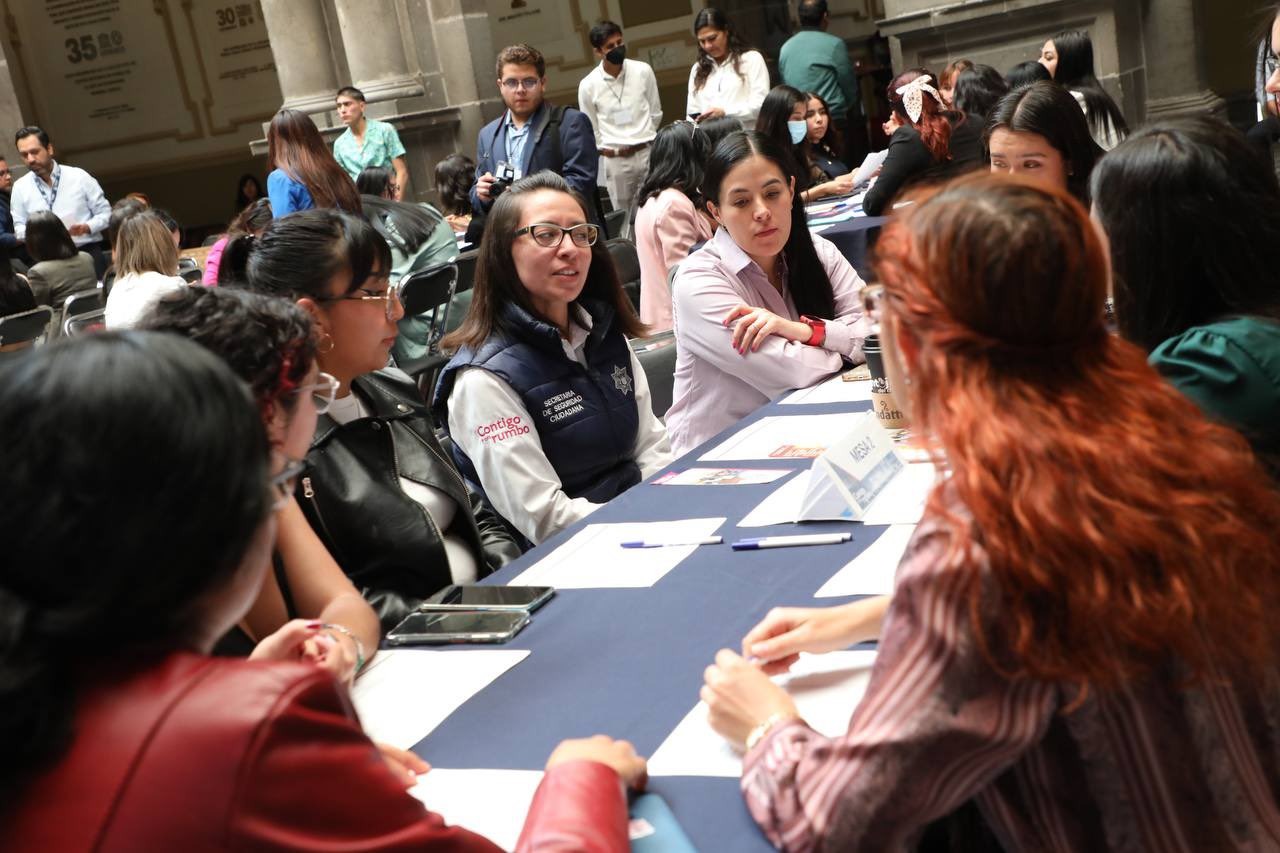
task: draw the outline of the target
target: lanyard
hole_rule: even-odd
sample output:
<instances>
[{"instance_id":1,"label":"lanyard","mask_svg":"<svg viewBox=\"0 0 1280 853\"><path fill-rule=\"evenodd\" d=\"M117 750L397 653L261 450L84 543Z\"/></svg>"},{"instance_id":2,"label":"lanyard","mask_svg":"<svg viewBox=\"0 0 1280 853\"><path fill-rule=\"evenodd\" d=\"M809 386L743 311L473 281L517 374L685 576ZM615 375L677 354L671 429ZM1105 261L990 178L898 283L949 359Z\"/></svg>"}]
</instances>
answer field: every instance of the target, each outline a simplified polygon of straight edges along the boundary
<instances>
[{"instance_id":1,"label":"lanyard","mask_svg":"<svg viewBox=\"0 0 1280 853\"><path fill-rule=\"evenodd\" d=\"M618 80L622 83L616 90L609 81L610 75L602 70L601 75L604 79L604 84L609 91L614 94L617 99L619 106L623 106L623 94L625 94L625 67L619 73Z\"/></svg>"},{"instance_id":2,"label":"lanyard","mask_svg":"<svg viewBox=\"0 0 1280 853\"><path fill-rule=\"evenodd\" d=\"M39 176L35 176L35 181L38 189L50 210L52 210L58 193L60 178L60 167L54 169L51 175L52 188L46 188L44 181L39 178Z\"/></svg>"}]
</instances>

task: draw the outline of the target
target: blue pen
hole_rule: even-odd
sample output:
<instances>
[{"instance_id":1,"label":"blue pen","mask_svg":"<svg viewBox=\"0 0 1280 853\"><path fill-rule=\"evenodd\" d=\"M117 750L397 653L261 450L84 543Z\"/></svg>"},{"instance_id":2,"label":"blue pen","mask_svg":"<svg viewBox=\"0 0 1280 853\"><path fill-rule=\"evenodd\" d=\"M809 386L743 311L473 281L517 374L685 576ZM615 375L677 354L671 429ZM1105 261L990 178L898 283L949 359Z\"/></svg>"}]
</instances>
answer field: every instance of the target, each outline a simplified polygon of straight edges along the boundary
<instances>
[{"instance_id":1,"label":"blue pen","mask_svg":"<svg viewBox=\"0 0 1280 853\"><path fill-rule=\"evenodd\" d=\"M849 541L851 537L850 533L821 534L751 538L733 542L731 546L734 551L753 550L814 545L837 544Z\"/></svg>"},{"instance_id":2,"label":"blue pen","mask_svg":"<svg viewBox=\"0 0 1280 853\"><path fill-rule=\"evenodd\" d=\"M694 546L712 544L722 544L723 538L719 535L697 539L681 541L650 541L642 540L621 542L621 547L630 549L667 547Z\"/></svg>"}]
</instances>

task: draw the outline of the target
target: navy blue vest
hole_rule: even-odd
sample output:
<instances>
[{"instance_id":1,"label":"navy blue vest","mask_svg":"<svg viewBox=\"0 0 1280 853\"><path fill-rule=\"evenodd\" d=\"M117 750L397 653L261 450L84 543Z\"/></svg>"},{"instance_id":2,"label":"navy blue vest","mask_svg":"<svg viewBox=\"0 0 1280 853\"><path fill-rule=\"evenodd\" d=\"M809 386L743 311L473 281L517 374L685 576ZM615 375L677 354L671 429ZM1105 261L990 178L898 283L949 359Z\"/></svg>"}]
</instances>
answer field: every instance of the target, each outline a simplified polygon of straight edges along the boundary
<instances>
[{"instance_id":1,"label":"navy blue vest","mask_svg":"<svg viewBox=\"0 0 1280 853\"><path fill-rule=\"evenodd\" d=\"M602 504L639 482L642 476L633 455L639 420L628 344L623 334L614 328L615 311L611 305L593 300L579 301L594 322L584 349L587 368L566 357L557 328L512 304L502 308L500 328L476 350L466 347L458 351L441 373L435 394L437 422L448 429L447 404L458 370L469 366L488 370L509 385L519 396L530 415L543 450L569 496ZM474 466L455 441L452 450L460 471L475 487L481 487ZM502 430L529 426L497 423L478 427L501 434Z\"/></svg>"}]
</instances>

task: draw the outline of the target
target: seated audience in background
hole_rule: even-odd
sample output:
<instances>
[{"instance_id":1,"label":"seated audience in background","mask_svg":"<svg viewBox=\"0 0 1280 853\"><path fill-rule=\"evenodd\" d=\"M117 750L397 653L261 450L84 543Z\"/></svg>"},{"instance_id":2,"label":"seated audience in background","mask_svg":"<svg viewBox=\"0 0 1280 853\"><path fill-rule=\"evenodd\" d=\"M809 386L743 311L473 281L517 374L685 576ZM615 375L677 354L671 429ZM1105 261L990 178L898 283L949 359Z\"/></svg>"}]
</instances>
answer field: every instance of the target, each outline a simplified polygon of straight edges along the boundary
<instances>
[{"instance_id":1,"label":"seated audience in background","mask_svg":"<svg viewBox=\"0 0 1280 853\"><path fill-rule=\"evenodd\" d=\"M11 203L11 195L14 183L14 179L9 165L4 158L0 156L0 249L8 253L13 261L19 262L25 265L27 258L22 250L22 246L15 234L13 219L10 211Z\"/></svg>"},{"instance_id":2,"label":"seated audience in background","mask_svg":"<svg viewBox=\"0 0 1280 853\"><path fill-rule=\"evenodd\" d=\"M464 235L463 244L478 245L483 232L483 217L474 216L470 199L470 192L475 180L475 162L464 154L456 153L440 161L435 168L435 181L445 219L455 233Z\"/></svg>"},{"instance_id":3,"label":"seated audience in background","mask_svg":"<svg viewBox=\"0 0 1280 853\"><path fill-rule=\"evenodd\" d=\"M1011 91L1036 82L1053 80L1053 76L1041 62L1034 60L1029 60L1016 64L1005 76L1006 83Z\"/></svg>"},{"instance_id":4,"label":"seated audience in background","mask_svg":"<svg viewBox=\"0 0 1280 853\"><path fill-rule=\"evenodd\" d=\"M1275 544L1280 502L1241 436L1208 420L1146 365L1143 351L1105 331L1106 268L1105 251L1084 209L1065 193L981 174L957 181L896 215L877 242L879 287L867 293L899 404L948 476L936 485L896 574L894 595L882 620L875 669L845 735L821 736L800 719L792 698L768 675L790 668L798 653L834 651L869 635L854 608L776 610L745 637L742 654L721 650L702 687L712 727L745 750L742 784L746 805L772 843L786 850L898 850L908 848L923 825L973 798L1004 850L1270 849L1280 844L1280 813L1267 781L1280 774L1276 715L1280 559Z\"/></svg>"},{"instance_id":5,"label":"seated audience in background","mask_svg":"<svg viewBox=\"0 0 1280 853\"><path fill-rule=\"evenodd\" d=\"M809 128L806 116L809 100L806 94L790 86L780 85L771 90L763 102L757 124L757 131L770 138L785 150L789 151L794 161L795 189L806 202L834 195L846 194L852 190L852 175L848 174L829 181L822 170L814 165L810 157Z\"/></svg>"},{"instance_id":6,"label":"seated audience in background","mask_svg":"<svg viewBox=\"0 0 1280 853\"><path fill-rule=\"evenodd\" d=\"M1057 84L1070 91L1085 114L1093 137L1104 150L1110 150L1128 135L1129 129L1121 111L1109 94L1104 90L1095 75L1092 40L1086 30L1061 31L1043 45L1040 62L1050 73Z\"/></svg>"},{"instance_id":7,"label":"seated audience in background","mask_svg":"<svg viewBox=\"0 0 1280 853\"><path fill-rule=\"evenodd\" d=\"M939 95L943 104L949 109L953 107L954 101L954 91L956 80L960 73L975 67L974 63L967 59L958 59L947 64L937 79Z\"/></svg>"},{"instance_id":8,"label":"seated audience in background","mask_svg":"<svg viewBox=\"0 0 1280 853\"><path fill-rule=\"evenodd\" d=\"M274 217L279 218L294 212L314 208L337 208L356 214L361 212L359 195L352 180L337 162L310 117L299 111L283 108L272 119L267 134L268 160L271 170L267 177L267 188Z\"/></svg>"},{"instance_id":9,"label":"seated audience in background","mask_svg":"<svg viewBox=\"0 0 1280 853\"><path fill-rule=\"evenodd\" d=\"M1069 93L1053 82L1038 82L1012 91L998 102L990 116L984 134L989 154L991 171L1012 174L1045 186L1067 190L1083 204L1089 204L1089 179L1095 164L1104 153L1090 135L1087 123Z\"/></svg>"},{"instance_id":10,"label":"seated audience in background","mask_svg":"<svg viewBox=\"0 0 1280 853\"><path fill-rule=\"evenodd\" d=\"M405 157L406 151L394 126L390 123L366 118L366 97L362 91L352 86L344 86L335 95L336 112L347 129L334 140L333 155L339 166L355 181L364 169L372 167L386 168L395 176L392 185L393 201L405 200L408 188L409 174Z\"/></svg>"},{"instance_id":11,"label":"seated audience in background","mask_svg":"<svg viewBox=\"0 0 1280 853\"><path fill-rule=\"evenodd\" d=\"M96 290L98 282L92 258L87 252L78 251L66 227L60 218L51 211L37 211L27 220L26 245L34 263L28 270L27 275L31 290L38 304L48 305L60 312L67 297L78 292Z\"/></svg>"},{"instance_id":12,"label":"seated audience in background","mask_svg":"<svg viewBox=\"0 0 1280 853\"><path fill-rule=\"evenodd\" d=\"M245 386L218 357L177 336L135 332L92 335L36 350L14 364L0 385L0 427L3 431L0 534L8 556L0 587L0 701L3 705L0 822L12 849L259 849L321 850L340 840L353 850L445 850L497 853L497 846L428 812L387 768L361 729L346 691L331 675L310 664L209 657L213 643L246 614L269 569L277 502L287 500L296 472L268 448L260 417ZM629 744L598 737L559 744L531 808L518 850L541 849L549 837L571 849L628 850L625 785L643 786L646 766ZM67 453L65 446L97 449L91 453Z\"/></svg>"},{"instance_id":13,"label":"seated audience in background","mask_svg":"<svg viewBox=\"0 0 1280 853\"><path fill-rule=\"evenodd\" d=\"M477 142L476 182L471 191L473 210L477 215L484 215L500 193L509 183L504 176L515 180L546 168L562 175L572 188L591 201L591 213L594 221L600 218L595 202L599 159L593 128L586 115L574 107L552 105L545 100L546 64L542 54L528 44L517 44L501 49L496 62L498 89L507 108L504 114L481 129Z\"/></svg>"},{"instance_id":14,"label":"seated audience in background","mask_svg":"<svg viewBox=\"0 0 1280 853\"><path fill-rule=\"evenodd\" d=\"M808 92L805 114L807 142L811 177L816 185L851 175L850 167L836 154L844 149L841 134L829 113L826 102L816 92Z\"/></svg>"},{"instance_id":15,"label":"seated audience in background","mask_svg":"<svg viewBox=\"0 0 1280 853\"><path fill-rule=\"evenodd\" d=\"M829 125L850 130L848 142L859 149L864 145L862 126L862 98L856 72L850 59L848 46L843 38L827 31L830 24L827 0L800 0L795 9L800 29L783 44L778 54L778 69L783 83L809 93L809 98L820 99ZM838 144L830 150L835 158L851 158L862 155L861 149L846 151L842 146L846 138L837 130L833 138Z\"/></svg>"},{"instance_id":16,"label":"seated audience in background","mask_svg":"<svg viewBox=\"0 0 1280 853\"><path fill-rule=\"evenodd\" d=\"M741 122L735 118L723 116L697 122L699 130L706 136L708 143L708 154L716 148L720 141L732 134L743 130Z\"/></svg>"},{"instance_id":17,"label":"seated audience in background","mask_svg":"<svg viewBox=\"0 0 1280 853\"><path fill-rule=\"evenodd\" d=\"M703 185L707 208L720 226L712 239L682 263L673 283L678 351L674 384L674 402L666 418L674 454L684 454L784 391L815 384L841 369L849 361L862 361L863 327L858 292L863 284L854 269L829 241L808 231L803 204L795 190L794 162L783 147L764 134L743 132L724 141L710 156Z\"/></svg>"},{"instance_id":18,"label":"seated audience in background","mask_svg":"<svg viewBox=\"0 0 1280 853\"><path fill-rule=\"evenodd\" d=\"M646 376L626 339L646 334L619 282L613 263L583 200L555 173L539 172L513 184L492 208L477 267L473 302L464 323L441 343L443 347L458 350L442 372L434 397L437 421L446 426L460 471L525 540L540 543L667 465L672 458L663 425L653 413Z\"/></svg>"},{"instance_id":19,"label":"seated audience in background","mask_svg":"<svg viewBox=\"0 0 1280 853\"><path fill-rule=\"evenodd\" d=\"M294 303L233 287L215 288L189 287L160 301L140 326L144 329L177 333L194 341L223 359L249 386L272 449L289 465L299 467L315 430L317 418L332 402L337 380L319 371L315 361L315 340L309 315ZM219 641L215 653L263 658L311 658L348 685L380 644L379 620L310 528L293 493L283 493L275 513L277 531L272 573L265 577L247 614Z\"/></svg>"},{"instance_id":20,"label":"seated audience in background","mask_svg":"<svg viewBox=\"0 0 1280 853\"><path fill-rule=\"evenodd\" d=\"M401 279L408 274L452 261L459 254L456 238L439 211L427 203L405 203L394 200L393 174L389 168L367 167L358 175L357 186L361 193L365 216L387 243L391 251L392 261L390 275L391 286L398 286ZM398 325L399 330L392 354L398 364L406 364L427 354L430 343L431 324L429 312L421 316L404 315Z\"/></svg>"},{"instance_id":21,"label":"seated audience in background","mask_svg":"<svg viewBox=\"0 0 1280 853\"><path fill-rule=\"evenodd\" d=\"M37 210L51 210L63 220L77 247L93 256L96 274L102 275L108 263L100 247L102 233L108 223L110 206L97 180L85 170L58 162L55 158L55 148L47 133L38 126L26 126L15 133L15 146L29 171L14 183L11 198L11 211L16 239L25 241L26 221Z\"/></svg>"},{"instance_id":22,"label":"seated audience in background","mask_svg":"<svg viewBox=\"0 0 1280 853\"><path fill-rule=\"evenodd\" d=\"M927 70L918 68L903 72L890 83L887 94L892 110L891 120L898 124L891 137L887 154L876 182L867 192L863 201L864 212L872 216L881 215L903 189L914 183L948 178L980 165L982 161L982 119L968 117L944 106L931 74Z\"/></svg>"},{"instance_id":23,"label":"seated audience in background","mask_svg":"<svg viewBox=\"0 0 1280 853\"><path fill-rule=\"evenodd\" d=\"M178 254L168 229L154 212L142 211L124 220L117 235L114 256L115 278L107 297L104 320L107 327L116 329L136 326L161 297L186 287L184 280L178 276Z\"/></svg>"},{"instance_id":24,"label":"seated audience in background","mask_svg":"<svg viewBox=\"0 0 1280 853\"><path fill-rule=\"evenodd\" d=\"M152 211L162 220L169 232L176 248L181 251L182 236L181 227L177 220L166 210L152 207Z\"/></svg>"},{"instance_id":25,"label":"seated audience in background","mask_svg":"<svg viewBox=\"0 0 1280 853\"><path fill-rule=\"evenodd\" d=\"M640 206L636 218L634 237L641 270L640 301L640 320L654 333L673 328L671 291L669 285L670 269L687 257L693 247L711 238L715 225L704 211L701 193L705 163L709 152L705 136L693 122L681 121L663 127L654 142L649 171L638 195Z\"/></svg>"},{"instance_id":26,"label":"seated audience in background","mask_svg":"<svg viewBox=\"0 0 1280 853\"><path fill-rule=\"evenodd\" d=\"M687 94L686 116L699 122L724 117L737 120L740 126L735 129L754 128L761 105L769 90L769 72L763 55L745 43L724 11L714 8L704 8L696 14L693 25L693 32L698 43L698 56L690 72Z\"/></svg>"},{"instance_id":27,"label":"seated audience in background","mask_svg":"<svg viewBox=\"0 0 1280 853\"><path fill-rule=\"evenodd\" d=\"M245 282L251 290L292 299L311 315L317 337L317 364L340 383L335 401L321 417L306 458L308 469L300 484L302 510L321 541L379 615L384 631L392 628L426 598L450 583L469 583L487 575L521 553L502 522L478 496L469 492L435 437L433 425L416 385L400 371L385 369L403 312L390 281L391 254L385 240L363 218L331 209L308 211L274 221L259 238L236 237L224 251L222 277Z\"/></svg>"},{"instance_id":28,"label":"seated audience in background","mask_svg":"<svg viewBox=\"0 0 1280 853\"><path fill-rule=\"evenodd\" d=\"M1163 122L1143 128L1101 160L1093 174L1094 211L1110 242L1116 320L1121 334L1150 354L1150 363L1208 415L1241 431L1276 477L1280 480L1280 295L1273 280L1280 265L1280 187L1269 159L1264 162L1237 131L1220 121L1206 118Z\"/></svg>"},{"instance_id":29,"label":"seated audience in background","mask_svg":"<svg viewBox=\"0 0 1280 853\"><path fill-rule=\"evenodd\" d=\"M273 219L270 200L266 198L259 198L242 209L229 225L227 233L221 236L210 248L206 256L202 283L208 286L216 286L219 282L221 258L229 241L240 235L249 234L258 237Z\"/></svg>"},{"instance_id":30,"label":"seated audience in background","mask_svg":"<svg viewBox=\"0 0 1280 853\"><path fill-rule=\"evenodd\" d=\"M33 310L39 306L25 277L15 272L9 263L9 256L7 251L0 249L0 318ZM34 346L34 340L6 344L0 337L0 366L13 359Z\"/></svg>"},{"instance_id":31,"label":"seated audience in background","mask_svg":"<svg viewBox=\"0 0 1280 853\"><path fill-rule=\"evenodd\" d=\"M1009 86L1001 75L991 66L979 64L959 73L956 77L954 83L953 105L955 110L966 115L971 115L985 121L998 100L1009 92Z\"/></svg>"},{"instance_id":32,"label":"seated audience in background","mask_svg":"<svg viewBox=\"0 0 1280 853\"><path fill-rule=\"evenodd\" d=\"M234 210L238 214L251 204L266 197L261 184L255 175L247 173L241 176L238 183L238 188Z\"/></svg>"}]
</instances>

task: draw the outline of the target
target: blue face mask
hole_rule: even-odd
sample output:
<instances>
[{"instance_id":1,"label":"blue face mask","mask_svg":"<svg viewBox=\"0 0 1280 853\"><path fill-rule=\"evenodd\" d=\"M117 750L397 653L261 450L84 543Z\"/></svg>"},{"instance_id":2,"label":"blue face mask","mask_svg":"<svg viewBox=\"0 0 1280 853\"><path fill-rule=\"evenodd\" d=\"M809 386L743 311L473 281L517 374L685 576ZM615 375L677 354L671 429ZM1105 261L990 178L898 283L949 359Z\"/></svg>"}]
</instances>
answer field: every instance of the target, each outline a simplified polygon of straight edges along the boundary
<instances>
[{"instance_id":1,"label":"blue face mask","mask_svg":"<svg viewBox=\"0 0 1280 853\"><path fill-rule=\"evenodd\" d=\"M807 133L807 123L805 120L793 121L787 121L787 127L793 144L799 144L805 137Z\"/></svg>"}]
</instances>

